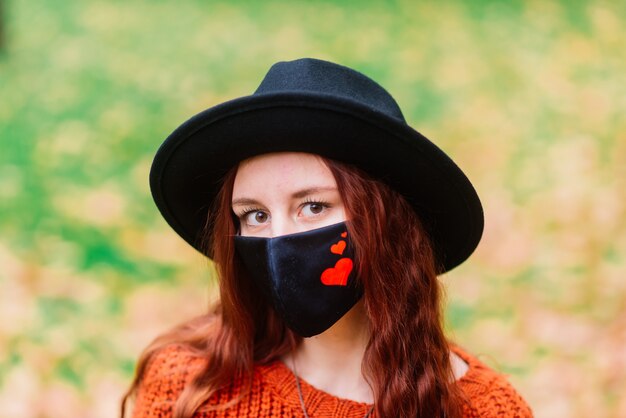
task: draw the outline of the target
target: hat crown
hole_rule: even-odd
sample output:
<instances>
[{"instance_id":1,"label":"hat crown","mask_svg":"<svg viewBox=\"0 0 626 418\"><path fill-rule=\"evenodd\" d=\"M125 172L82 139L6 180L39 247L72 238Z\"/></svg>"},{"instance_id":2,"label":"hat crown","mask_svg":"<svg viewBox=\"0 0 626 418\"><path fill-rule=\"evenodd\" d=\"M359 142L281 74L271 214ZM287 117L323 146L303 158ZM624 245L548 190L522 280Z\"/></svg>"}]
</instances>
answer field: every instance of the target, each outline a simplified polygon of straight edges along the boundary
<instances>
[{"instance_id":1,"label":"hat crown","mask_svg":"<svg viewBox=\"0 0 626 418\"><path fill-rule=\"evenodd\" d=\"M398 105L391 95L382 87L370 78L355 70L333 63L321 60L309 58L305 58L297 60L277 63L272 66L253 95L279 93L296 93L300 92L324 94L358 103L371 109L385 114L406 123L402 113Z\"/></svg>"}]
</instances>

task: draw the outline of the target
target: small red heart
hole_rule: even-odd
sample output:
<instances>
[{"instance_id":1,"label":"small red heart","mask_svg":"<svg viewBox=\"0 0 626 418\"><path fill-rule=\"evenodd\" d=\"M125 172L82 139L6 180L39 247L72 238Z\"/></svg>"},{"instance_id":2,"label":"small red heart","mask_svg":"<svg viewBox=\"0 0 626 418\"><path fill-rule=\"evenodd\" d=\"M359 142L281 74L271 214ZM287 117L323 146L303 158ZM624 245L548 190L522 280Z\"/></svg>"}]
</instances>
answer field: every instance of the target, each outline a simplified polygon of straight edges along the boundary
<instances>
[{"instance_id":1,"label":"small red heart","mask_svg":"<svg viewBox=\"0 0 626 418\"><path fill-rule=\"evenodd\" d=\"M345 238L347 236L347 232L343 232L341 235L341 237Z\"/></svg>"},{"instance_id":2,"label":"small red heart","mask_svg":"<svg viewBox=\"0 0 626 418\"><path fill-rule=\"evenodd\" d=\"M322 274L320 279L323 284L328 286L337 285L342 286L346 286L348 277L353 268L353 263L351 259L347 258L342 258L335 263L335 267L326 269Z\"/></svg>"},{"instance_id":3,"label":"small red heart","mask_svg":"<svg viewBox=\"0 0 626 418\"><path fill-rule=\"evenodd\" d=\"M346 242L342 240L337 243L332 245L331 245L330 249L331 253L337 254L340 255L342 254L346 246Z\"/></svg>"}]
</instances>

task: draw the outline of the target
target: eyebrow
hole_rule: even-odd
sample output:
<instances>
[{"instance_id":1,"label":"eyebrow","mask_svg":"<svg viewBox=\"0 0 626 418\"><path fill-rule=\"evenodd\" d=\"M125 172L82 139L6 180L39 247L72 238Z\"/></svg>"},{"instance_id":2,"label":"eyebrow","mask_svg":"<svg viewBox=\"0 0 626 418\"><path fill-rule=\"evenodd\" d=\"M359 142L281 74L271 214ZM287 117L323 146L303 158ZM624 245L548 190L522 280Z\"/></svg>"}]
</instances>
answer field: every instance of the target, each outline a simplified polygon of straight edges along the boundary
<instances>
[{"instance_id":1,"label":"eyebrow","mask_svg":"<svg viewBox=\"0 0 626 418\"><path fill-rule=\"evenodd\" d=\"M333 191L337 191L337 187L310 187L295 192L290 196L294 199L297 199L305 197L312 194L323 192ZM243 197L232 200L231 206L242 205L260 205L260 202L254 199L250 198Z\"/></svg>"}]
</instances>

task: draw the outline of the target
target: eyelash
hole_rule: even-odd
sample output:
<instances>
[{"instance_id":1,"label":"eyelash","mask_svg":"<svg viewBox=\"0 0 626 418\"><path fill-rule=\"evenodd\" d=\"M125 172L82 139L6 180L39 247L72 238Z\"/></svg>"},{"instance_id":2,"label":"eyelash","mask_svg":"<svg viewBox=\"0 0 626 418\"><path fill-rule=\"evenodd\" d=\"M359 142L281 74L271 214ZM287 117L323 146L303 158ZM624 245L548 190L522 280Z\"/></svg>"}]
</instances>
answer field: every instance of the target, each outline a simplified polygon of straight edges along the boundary
<instances>
[{"instance_id":1,"label":"eyelash","mask_svg":"<svg viewBox=\"0 0 626 418\"><path fill-rule=\"evenodd\" d=\"M324 208L328 208L331 207L330 203L327 203L329 202L323 200L317 199L306 198L302 203L301 206L312 203L318 204L324 207Z\"/></svg>"},{"instance_id":2,"label":"eyelash","mask_svg":"<svg viewBox=\"0 0 626 418\"><path fill-rule=\"evenodd\" d=\"M263 211L263 209L256 207L244 207L240 212L236 214L238 218L242 219L244 218L251 213L259 211Z\"/></svg>"},{"instance_id":3,"label":"eyelash","mask_svg":"<svg viewBox=\"0 0 626 418\"><path fill-rule=\"evenodd\" d=\"M246 207L236 214L239 219L243 219L244 218L251 213L259 211L263 211L263 209L256 207ZM325 208L330 208L331 206L329 202L323 200L317 199L306 198L301 204L300 206L313 203L318 204Z\"/></svg>"}]
</instances>

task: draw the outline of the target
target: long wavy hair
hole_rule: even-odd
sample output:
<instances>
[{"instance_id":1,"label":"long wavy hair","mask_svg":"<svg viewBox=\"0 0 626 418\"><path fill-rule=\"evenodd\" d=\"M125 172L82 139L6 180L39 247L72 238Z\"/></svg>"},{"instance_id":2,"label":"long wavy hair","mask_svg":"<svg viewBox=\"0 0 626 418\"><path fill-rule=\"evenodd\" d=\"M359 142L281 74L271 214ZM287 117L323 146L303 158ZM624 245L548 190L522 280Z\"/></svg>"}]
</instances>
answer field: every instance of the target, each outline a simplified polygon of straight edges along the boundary
<instances>
[{"instance_id":1,"label":"long wavy hair","mask_svg":"<svg viewBox=\"0 0 626 418\"><path fill-rule=\"evenodd\" d=\"M449 344L443 333L441 306L441 290L431 243L416 213L404 198L385 184L370 177L355 167L335 161L324 159L336 180L349 221L347 225L355 250L358 277L364 289L364 305L371 332L362 363L362 371L374 394L376 415L382 417L424 417L461 418L463 398L452 373ZM173 407L174 418L191 418L214 393L237 378L250 382L255 363L264 364L274 361L298 347L301 338L289 330L268 301L258 296L262 294L246 276L245 270L236 256L232 237L239 227L231 209L232 192L237 167L225 176L222 189L208 217L205 238L207 254L211 254L218 271L220 300L208 314L184 323L158 338L148 346L139 359L136 376L122 402L122 418L128 400L135 395L151 358L161 349L170 344L181 345L206 360L203 368L185 388ZM219 407L227 407L238 402L239 398Z\"/></svg>"}]
</instances>

